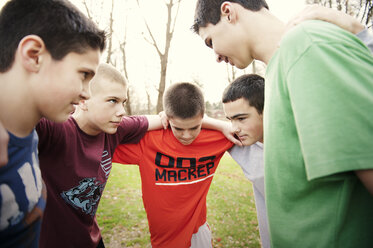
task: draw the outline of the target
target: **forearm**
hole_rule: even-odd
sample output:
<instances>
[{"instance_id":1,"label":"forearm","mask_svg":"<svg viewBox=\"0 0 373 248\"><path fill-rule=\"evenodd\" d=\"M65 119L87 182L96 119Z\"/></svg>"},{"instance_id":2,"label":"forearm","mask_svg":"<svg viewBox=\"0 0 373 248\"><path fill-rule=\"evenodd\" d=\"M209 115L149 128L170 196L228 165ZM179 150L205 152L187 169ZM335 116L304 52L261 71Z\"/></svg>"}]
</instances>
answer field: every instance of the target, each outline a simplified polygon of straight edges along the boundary
<instances>
[{"instance_id":1,"label":"forearm","mask_svg":"<svg viewBox=\"0 0 373 248\"><path fill-rule=\"evenodd\" d=\"M288 22L287 29L292 29L290 28L306 20L320 20L335 24L336 25L354 34L356 34L364 30L365 27L355 18L343 12L318 5L309 5Z\"/></svg>"},{"instance_id":2,"label":"forearm","mask_svg":"<svg viewBox=\"0 0 373 248\"><path fill-rule=\"evenodd\" d=\"M216 119L209 117L206 115L204 115L202 123L202 128L209 129L211 129L223 132L225 130L228 128L229 128L229 123L221 120Z\"/></svg>"},{"instance_id":3,"label":"forearm","mask_svg":"<svg viewBox=\"0 0 373 248\"><path fill-rule=\"evenodd\" d=\"M231 124L228 122L212 118L205 115L202 122L202 128L216 130L222 132L228 140L229 140L233 143L239 146L242 146L242 144L234 135L231 129Z\"/></svg>"},{"instance_id":4,"label":"forearm","mask_svg":"<svg viewBox=\"0 0 373 248\"><path fill-rule=\"evenodd\" d=\"M161 129L163 127L162 124L161 117L158 115L145 115L145 116L148 120L148 131Z\"/></svg>"}]
</instances>

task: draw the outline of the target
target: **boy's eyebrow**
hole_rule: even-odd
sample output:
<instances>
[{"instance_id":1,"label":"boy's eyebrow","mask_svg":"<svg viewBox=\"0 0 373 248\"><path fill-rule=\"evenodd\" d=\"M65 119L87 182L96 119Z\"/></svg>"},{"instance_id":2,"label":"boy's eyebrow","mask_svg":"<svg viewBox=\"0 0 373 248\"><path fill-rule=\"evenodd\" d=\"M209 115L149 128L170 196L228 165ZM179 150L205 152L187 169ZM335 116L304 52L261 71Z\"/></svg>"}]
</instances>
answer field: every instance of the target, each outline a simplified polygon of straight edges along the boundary
<instances>
[{"instance_id":1,"label":"boy's eyebrow","mask_svg":"<svg viewBox=\"0 0 373 248\"><path fill-rule=\"evenodd\" d=\"M180 130L182 130L195 129L197 128L201 125L197 125L193 127L189 128L183 128L177 127L173 125L174 128Z\"/></svg>"},{"instance_id":2,"label":"boy's eyebrow","mask_svg":"<svg viewBox=\"0 0 373 248\"><path fill-rule=\"evenodd\" d=\"M195 129L199 127L201 125L197 125L191 128L189 129Z\"/></svg>"},{"instance_id":3,"label":"boy's eyebrow","mask_svg":"<svg viewBox=\"0 0 373 248\"><path fill-rule=\"evenodd\" d=\"M247 113L241 113L234 115L231 117L227 116L227 119L234 119L245 116L249 116L248 115Z\"/></svg>"},{"instance_id":4,"label":"boy's eyebrow","mask_svg":"<svg viewBox=\"0 0 373 248\"><path fill-rule=\"evenodd\" d=\"M121 101L123 100L119 97L115 96L107 96L107 99L114 99L120 101ZM127 99L126 97L123 101L126 102L127 100Z\"/></svg>"}]
</instances>

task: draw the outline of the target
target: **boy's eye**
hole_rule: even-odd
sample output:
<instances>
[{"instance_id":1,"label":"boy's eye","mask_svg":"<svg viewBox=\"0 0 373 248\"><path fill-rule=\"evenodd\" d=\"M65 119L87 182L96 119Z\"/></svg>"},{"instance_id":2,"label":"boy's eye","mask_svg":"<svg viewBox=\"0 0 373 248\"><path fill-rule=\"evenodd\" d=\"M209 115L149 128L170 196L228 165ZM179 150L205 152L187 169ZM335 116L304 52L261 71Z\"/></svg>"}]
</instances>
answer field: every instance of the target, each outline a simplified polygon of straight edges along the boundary
<instances>
[{"instance_id":1,"label":"boy's eye","mask_svg":"<svg viewBox=\"0 0 373 248\"><path fill-rule=\"evenodd\" d=\"M117 103L117 100L115 99L109 99L109 102L113 103Z\"/></svg>"},{"instance_id":2,"label":"boy's eye","mask_svg":"<svg viewBox=\"0 0 373 248\"><path fill-rule=\"evenodd\" d=\"M90 74L87 72L80 72L82 76L82 79L85 80L87 79Z\"/></svg>"}]
</instances>

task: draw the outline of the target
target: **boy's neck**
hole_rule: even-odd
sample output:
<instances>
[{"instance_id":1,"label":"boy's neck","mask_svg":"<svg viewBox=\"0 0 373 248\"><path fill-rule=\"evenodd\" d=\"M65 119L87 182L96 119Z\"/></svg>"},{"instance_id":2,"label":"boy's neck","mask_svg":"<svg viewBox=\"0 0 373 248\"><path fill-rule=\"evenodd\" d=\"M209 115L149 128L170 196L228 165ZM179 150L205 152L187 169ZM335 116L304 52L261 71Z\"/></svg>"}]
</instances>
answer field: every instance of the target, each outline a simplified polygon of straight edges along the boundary
<instances>
[{"instance_id":1,"label":"boy's neck","mask_svg":"<svg viewBox=\"0 0 373 248\"><path fill-rule=\"evenodd\" d=\"M5 128L15 136L22 137L29 135L42 116L36 109L33 96L33 92L29 90L28 85L32 83L25 78L23 73L16 70L13 68L4 73L0 73L0 120Z\"/></svg>"},{"instance_id":2,"label":"boy's neck","mask_svg":"<svg viewBox=\"0 0 373 248\"><path fill-rule=\"evenodd\" d=\"M79 106L76 106L76 109L72 116L81 130L88 135L93 136L95 136L101 133L103 131L98 131L97 129L93 129L90 122L86 111L80 109Z\"/></svg>"},{"instance_id":3,"label":"boy's neck","mask_svg":"<svg viewBox=\"0 0 373 248\"><path fill-rule=\"evenodd\" d=\"M254 34L256 35L252 37L251 44L254 44L252 48L252 54L254 59L259 60L267 64L268 64L270 60L278 48L283 35L285 30L285 24L266 9L262 8L261 10L256 12L248 11L248 15L245 15L246 20L243 22L247 24L248 35ZM252 25L253 22L256 25Z\"/></svg>"}]
</instances>

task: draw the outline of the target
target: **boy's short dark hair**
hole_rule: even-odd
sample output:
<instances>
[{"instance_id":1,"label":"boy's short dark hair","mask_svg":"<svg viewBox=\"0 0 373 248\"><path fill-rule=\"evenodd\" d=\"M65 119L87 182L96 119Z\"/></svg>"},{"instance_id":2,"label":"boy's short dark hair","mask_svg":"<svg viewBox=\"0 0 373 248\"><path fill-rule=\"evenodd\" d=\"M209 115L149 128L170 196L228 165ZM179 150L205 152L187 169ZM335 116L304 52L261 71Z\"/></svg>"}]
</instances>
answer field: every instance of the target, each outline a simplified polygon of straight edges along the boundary
<instances>
[{"instance_id":1,"label":"boy's short dark hair","mask_svg":"<svg viewBox=\"0 0 373 248\"><path fill-rule=\"evenodd\" d=\"M247 100L250 106L255 107L258 113L262 115L264 104L264 82L265 82L264 78L258 75L254 74L246 74L239 77L235 80L229 85L225 88L222 98L222 103L226 103L238 100L238 99L243 98Z\"/></svg>"},{"instance_id":2,"label":"boy's short dark hair","mask_svg":"<svg viewBox=\"0 0 373 248\"><path fill-rule=\"evenodd\" d=\"M216 25L220 21L221 15L221 7L222 3L228 1L228 2L237 3L249 10L258 11L264 7L268 9L268 6L265 0L198 0L196 5L195 12L194 23L191 29L198 34L200 27L206 27L210 23Z\"/></svg>"},{"instance_id":3,"label":"boy's short dark hair","mask_svg":"<svg viewBox=\"0 0 373 248\"><path fill-rule=\"evenodd\" d=\"M205 106L204 97L202 92L198 86L194 84L186 82L179 82L181 83L176 83L169 86L164 95L163 100L164 111L169 118L173 118L174 117L184 119L195 117L197 115L204 116Z\"/></svg>"},{"instance_id":4,"label":"boy's short dark hair","mask_svg":"<svg viewBox=\"0 0 373 248\"><path fill-rule=\"evenodd\" d=\"M10 0L2 9L0 13L0 72L5 72L10 69L14 61L15 53L20 41L26 36L31 34L39 36L45 44L46 48L50 53L53 59L60 60L66 55L71 52L75 52L81 54L90 49L100 49L102 52L105 47L105 32L101 30L72 4L65 0Z\"/></svg>"}]
</instances>

